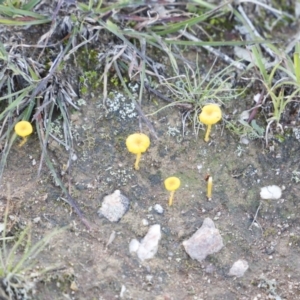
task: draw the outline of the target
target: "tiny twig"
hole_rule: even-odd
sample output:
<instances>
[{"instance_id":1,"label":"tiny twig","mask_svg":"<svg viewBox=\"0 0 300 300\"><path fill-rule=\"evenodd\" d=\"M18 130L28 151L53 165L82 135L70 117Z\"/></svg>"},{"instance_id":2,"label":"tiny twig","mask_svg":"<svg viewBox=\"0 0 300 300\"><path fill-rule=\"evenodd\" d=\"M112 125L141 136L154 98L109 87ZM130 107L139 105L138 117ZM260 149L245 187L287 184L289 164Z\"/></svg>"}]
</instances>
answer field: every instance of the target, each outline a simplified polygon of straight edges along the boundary
<instances>
[{"instance_id":1,"label":"tiny twig","mask_svg":"<svg viewBox=\"0 0 300 300\"><path fill-rule=\"evenodd\" d=\"M249 228L249 230L252 230L252 225L253 227L254 223L258 224L258 225L262 231L263 232L261 225L258 223L257 219L258 213L262 204L261 201L257 209L253 220Z\"/></svg>"},{"instance_id":2,"label":"tiny twig","mask_svg":"<svg viewBox=\"0 0 300 300\"><path fill-rule=\"evenodd\" d=\"M69 193L66 193L67 199L62 197L60 198L68 204L74 209L76 213L79 217L83 224L90 230L92 229L91 226L85 218L83 214L79 208L79 206L75 200L76 199L73 199Z\"/></svg>"},{"instance_id":3,"label":"tiny twig","mask_svg":"<svg viewBox=\"0 0 300 300\"><path fill-rule=\"evenodd\" d=\"M252 120L256 117L258 110L262 103L264 98L264 91L261 91L260 96L256 104L252 109L252 111L247 121L250 124Z\"/></svg>"}]
</instances>

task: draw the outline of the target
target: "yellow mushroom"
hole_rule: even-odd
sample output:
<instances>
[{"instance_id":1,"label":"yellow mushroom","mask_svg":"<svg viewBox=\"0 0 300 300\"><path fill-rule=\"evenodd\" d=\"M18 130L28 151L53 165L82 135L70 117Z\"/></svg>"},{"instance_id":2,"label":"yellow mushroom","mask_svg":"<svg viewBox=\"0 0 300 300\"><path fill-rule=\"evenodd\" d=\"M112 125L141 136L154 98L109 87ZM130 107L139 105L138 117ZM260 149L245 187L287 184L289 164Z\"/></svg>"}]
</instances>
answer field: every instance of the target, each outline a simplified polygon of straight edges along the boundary
<instances>
[{"instance_id":1,"label":"yellow mushroom","mask_svg":"<svg viewBox=\"0 0 300 300\"><path fill-rule=\"evenodd\" d=\"M202 109L202 111L199 116L199 121L206 125L207 125L207 129L206 134L204 139L206 143L207 142L209 141L209 137L211 129L211 126L216 123L222 118L222 114L221 110L219 106L215 104L206 104Z\"/></svg>"},{"instance_id":2,"label":"yellow mushroom","mask_svg":"<svg viewBox=\"0 0 300 300\"><path fill-rule=\"evenodd\" d=\"M209 176L207 183L207 198L210 199L211 199L212 195L212 187L213 183L212 176Z\"/></svg>"},{"instance_id":3,"label":"yellow mushroom","mask_svg":"<svg viewBox=\"0 0 300 300\"><path fill-rule=\"evenodd\" d=\"M16 124L14 128L16 134L24 139L22 141L19 145L20 147L24 145L25 144L27 140L27 136L29 136L33 131L33 129L31 123L27 121L23 120L24 121L20 121L17 123Z\"/></svg>"},{"instance_id":4,"label":"yellow mushroom","mask_svg":"<svg viewBox=\"0 0 300 300\"><path fill-rule=\"evenodd\" d=\"M150 140L148 136L142 133L135 133L130 135L129 135L126 140L126 144L128 151L132 153L137 155L134 167L137 170L139 170L139 162L141 157L141 153L143 153L147 150L150 145Z\"/></svg>"},{"instance_id":5,"label":"yellow mushroom","mask_svg":"<svg viewBox=\"0 0 300 300\"><path fill-rule=\"evenodd\" d=\"M176 190L179 188L181 183L179 178L175 177L168 177L164 182L164 183L166 190L171 192L170 195L169 202L169 206L171 206L173 202L173 199L175 191Z\"/></svg>"}]
</instances>

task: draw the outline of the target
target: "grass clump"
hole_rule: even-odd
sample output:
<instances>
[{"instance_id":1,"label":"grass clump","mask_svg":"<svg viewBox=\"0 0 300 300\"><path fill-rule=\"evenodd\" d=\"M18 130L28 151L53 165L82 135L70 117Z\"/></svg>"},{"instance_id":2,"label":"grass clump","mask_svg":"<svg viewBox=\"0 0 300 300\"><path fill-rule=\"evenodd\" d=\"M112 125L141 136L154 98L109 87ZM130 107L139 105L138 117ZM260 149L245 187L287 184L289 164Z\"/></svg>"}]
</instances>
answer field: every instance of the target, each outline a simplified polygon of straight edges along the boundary
<instances>
[{"instance_id":1,"label":"grass clump","mask_svg":"<svg viewBox=\"0 0 300 300\"><path fill-rule=\"evenodd\" d=\"M8 196L4 216L1 225L1 229L2 235L0 239L0 279L2 292L5 299L23 299L21 300L31 299L31 292L34 290L36 283L43 279L45 274L57 268L57 266L53 266L39 269L36 268L38 255L43 251L50 242L52 238L66 229L56 229L51 232L34 244L32 244L31 232L33 227L29 224L19 232L17 231L13 236L9 231L8 220L10 200L10 196Z\"/></svg>"}]
</instances>

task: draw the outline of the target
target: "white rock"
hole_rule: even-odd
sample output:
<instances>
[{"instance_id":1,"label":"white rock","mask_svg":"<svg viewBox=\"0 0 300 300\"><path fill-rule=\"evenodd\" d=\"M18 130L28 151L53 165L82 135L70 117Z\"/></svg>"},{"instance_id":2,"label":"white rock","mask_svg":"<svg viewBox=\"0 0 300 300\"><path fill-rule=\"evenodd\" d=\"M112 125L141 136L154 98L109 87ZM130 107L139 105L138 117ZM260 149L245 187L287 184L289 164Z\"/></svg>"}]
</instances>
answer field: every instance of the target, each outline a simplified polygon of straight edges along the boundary
<instances>
[{"instance_id":1,"label":"white rock","mask_svg":"<svg viewBox=\"0 0 300 300\"><path fill-rule=\"evenodd\" d=\"M200 262L205 259L209 255L215 253L221 250L223 246L223 241L218 229L216 229L213 221L209 218L205 218L202 225L200 229L197 230L191 238L183 242L183 245L186 251L192 259L196 259Z\"/></svg>"},{"instance_id":2,"label":"white rock","mask_svg":"<svg viewBox=\"0 0 300 300\"><path fill-rule=\"evenodd\" d=\"M122 285L120 293L120 298L123 298L126 291L126 289L125 285Z\"/></svg>"},{"instance_id":3,"label":"white rock","mask_svg":"<svg viewBox=\"0 0 300 300\"><path fill-rule=\"evenodd\" d=\"M229 272L228 275L232 276L241 277L243 276L245 272L249 267L248 262L245 260L240 259L234 263Z\"/></svg>"},{"instance_id":4,"label":"white rock","mask_svg":"<svg viewBox=\"0 0 300 300\"><path fill-rule=\"evenodd\" d=\"M138 240L134 239L132 239L129 244L129 252L132 253L136 253L138 251L140 244Z\"/></svg>"},{"instance_id":5,"label":"white rock","mask_svg":"<svg viewBox=\"0 0 300 300\"><path fill-rule=\"evenodd\" d=\"M242 136L240 139L240 143L246 145L247 145L251 142L250 141L246 136Z\"/></svg>"},{"instance_id":6,"label":"white rock","mask_svg":"<svg viewBox=\"0 0 300 300\"><path fill-rule=\"evenodd\" d=\"M142 261L153 258L157 252L158 248L158 244L161 237L161 233L160 226L159 224L154 224L156 225L152 225L149 229L148 232L141 242L137 251L137 254L140 260Z\"/></svg>"},{"instance_id":7,"label":"white rock","mask_svg":"<svg viewBox=\"0 0 300 300\"><path fill-rule=\"evenodd\" d=\"M39 223L41 220L41 218L39 217L37 217L33 219L34 224L35 223Z\"/></svg>"},{"instance_id":8,"label":"white rock","mask_svg":"<svg viewBox=\"0 0 300 300\"><path fill-rule=\"evenodd\" d=\"M164 210L162 206L159 204L155 204L154 209L158 214L163 214Z\"/></svg>"},{"instance_id":9,"label":"white rock","mask_svg":"<svg viewBox=\"0 0 300 300\"><path fill-rule=\"evenodd\" d=\"M144 226L148 226L149 224L148 220L144 219L142 221L142 225Z\"/></svg>"},{"instance_id":10,"label":"white rock","mask_svg":"<svg viewBox=\"0 0 300 300\"><path fill-rule=\"evenodd\" d=\"M129 207L130 202L128 198L121 194L121 193L118 189L111 194L104 197L101 208L97 211L99 216L103 216L112 222L118 222L127 211Z\"/></svg>"},{"instance_id":11,"label":"white rock","mask_svg":"<svg viewBox=\"0 0 300 300\"><path fill-rule=\"evenodd\" d=\"M273 185L272 186L268 186L264 187L261 188L260 195L261 199L277 200L281 198L282 192L281 188L279 186Z\"/></svg>"}]
</instances>

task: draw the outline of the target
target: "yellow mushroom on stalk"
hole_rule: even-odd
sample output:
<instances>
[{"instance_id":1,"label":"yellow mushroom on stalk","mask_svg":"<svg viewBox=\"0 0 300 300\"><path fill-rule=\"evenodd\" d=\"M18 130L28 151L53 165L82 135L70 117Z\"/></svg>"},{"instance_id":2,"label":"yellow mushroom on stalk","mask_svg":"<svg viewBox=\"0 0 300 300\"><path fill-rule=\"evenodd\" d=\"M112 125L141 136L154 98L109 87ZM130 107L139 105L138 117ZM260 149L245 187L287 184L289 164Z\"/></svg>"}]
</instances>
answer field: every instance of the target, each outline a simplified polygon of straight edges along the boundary
<instances>
[{"instance_id":1,"label":"yellow mushroom on stalk","mask_svg":"<svg viewBox=\"0 0 300 300\"><path fill-rule=\"evenodd\" d=\"M209 141L209 137L211 129L211 126L221 120L222 116L222 112L220 108L217 104L206 104L202 109L202 111L199 116L199 121L204 124L207 125L207 128L204 140L207 142Z\"/></svg>"},{"instance_id":2,"label":"yellow mushroom on stalk","mask_svg":"<svg viewBox=\"0 0 300 300\"><path fill-rule=\"evenodd\" d=\"M24 120L17 122L14 128L16 134L24 139L22 141L19 145L20 147L22 146L26 143L27 139L28 136L33 132L33 128L30 122Z\"/></svg>"},{"instance_id":3,"label":"yellow mushroom on stalk","mask_svg":"<svg viewBox=\"0 0 300 300\"><path fill-rule=\"evenodd\" d=\"M135 133L130 135L129 135L126 140L126 144L128 151L132 153L137 155L134 167L137 170L139 170L139 163L141 156L141 154L145 152L148 148L150 145L150 140L148 136L142 133Z\"/></svg>"},{"instance_id":4,"label":"yellow mushroom on stalk","mask_svg":"<svg viewBox=\"0 0 300 300\"><path fill-rule=\"evenodd\" d=\"M213 183L212 176L209 176L208 180L207 181L207 196L208 200L210 200L212 196L212 187Z\"/></svg>"},{"instance_id":5,"label":"yellow mushroom on stalk","mask_svg":"<svg viewBox=\"0 0 300 300\"><path fill-rule=\"evenodd\" d=\"M168 177L164 182L164 183L166 190L171 192L170 195L169 201L169 205L170 207L173 203L173 200L175 191L179 188L181 183L179 178L175 177Z\"/></svg>"}]
</instances>

